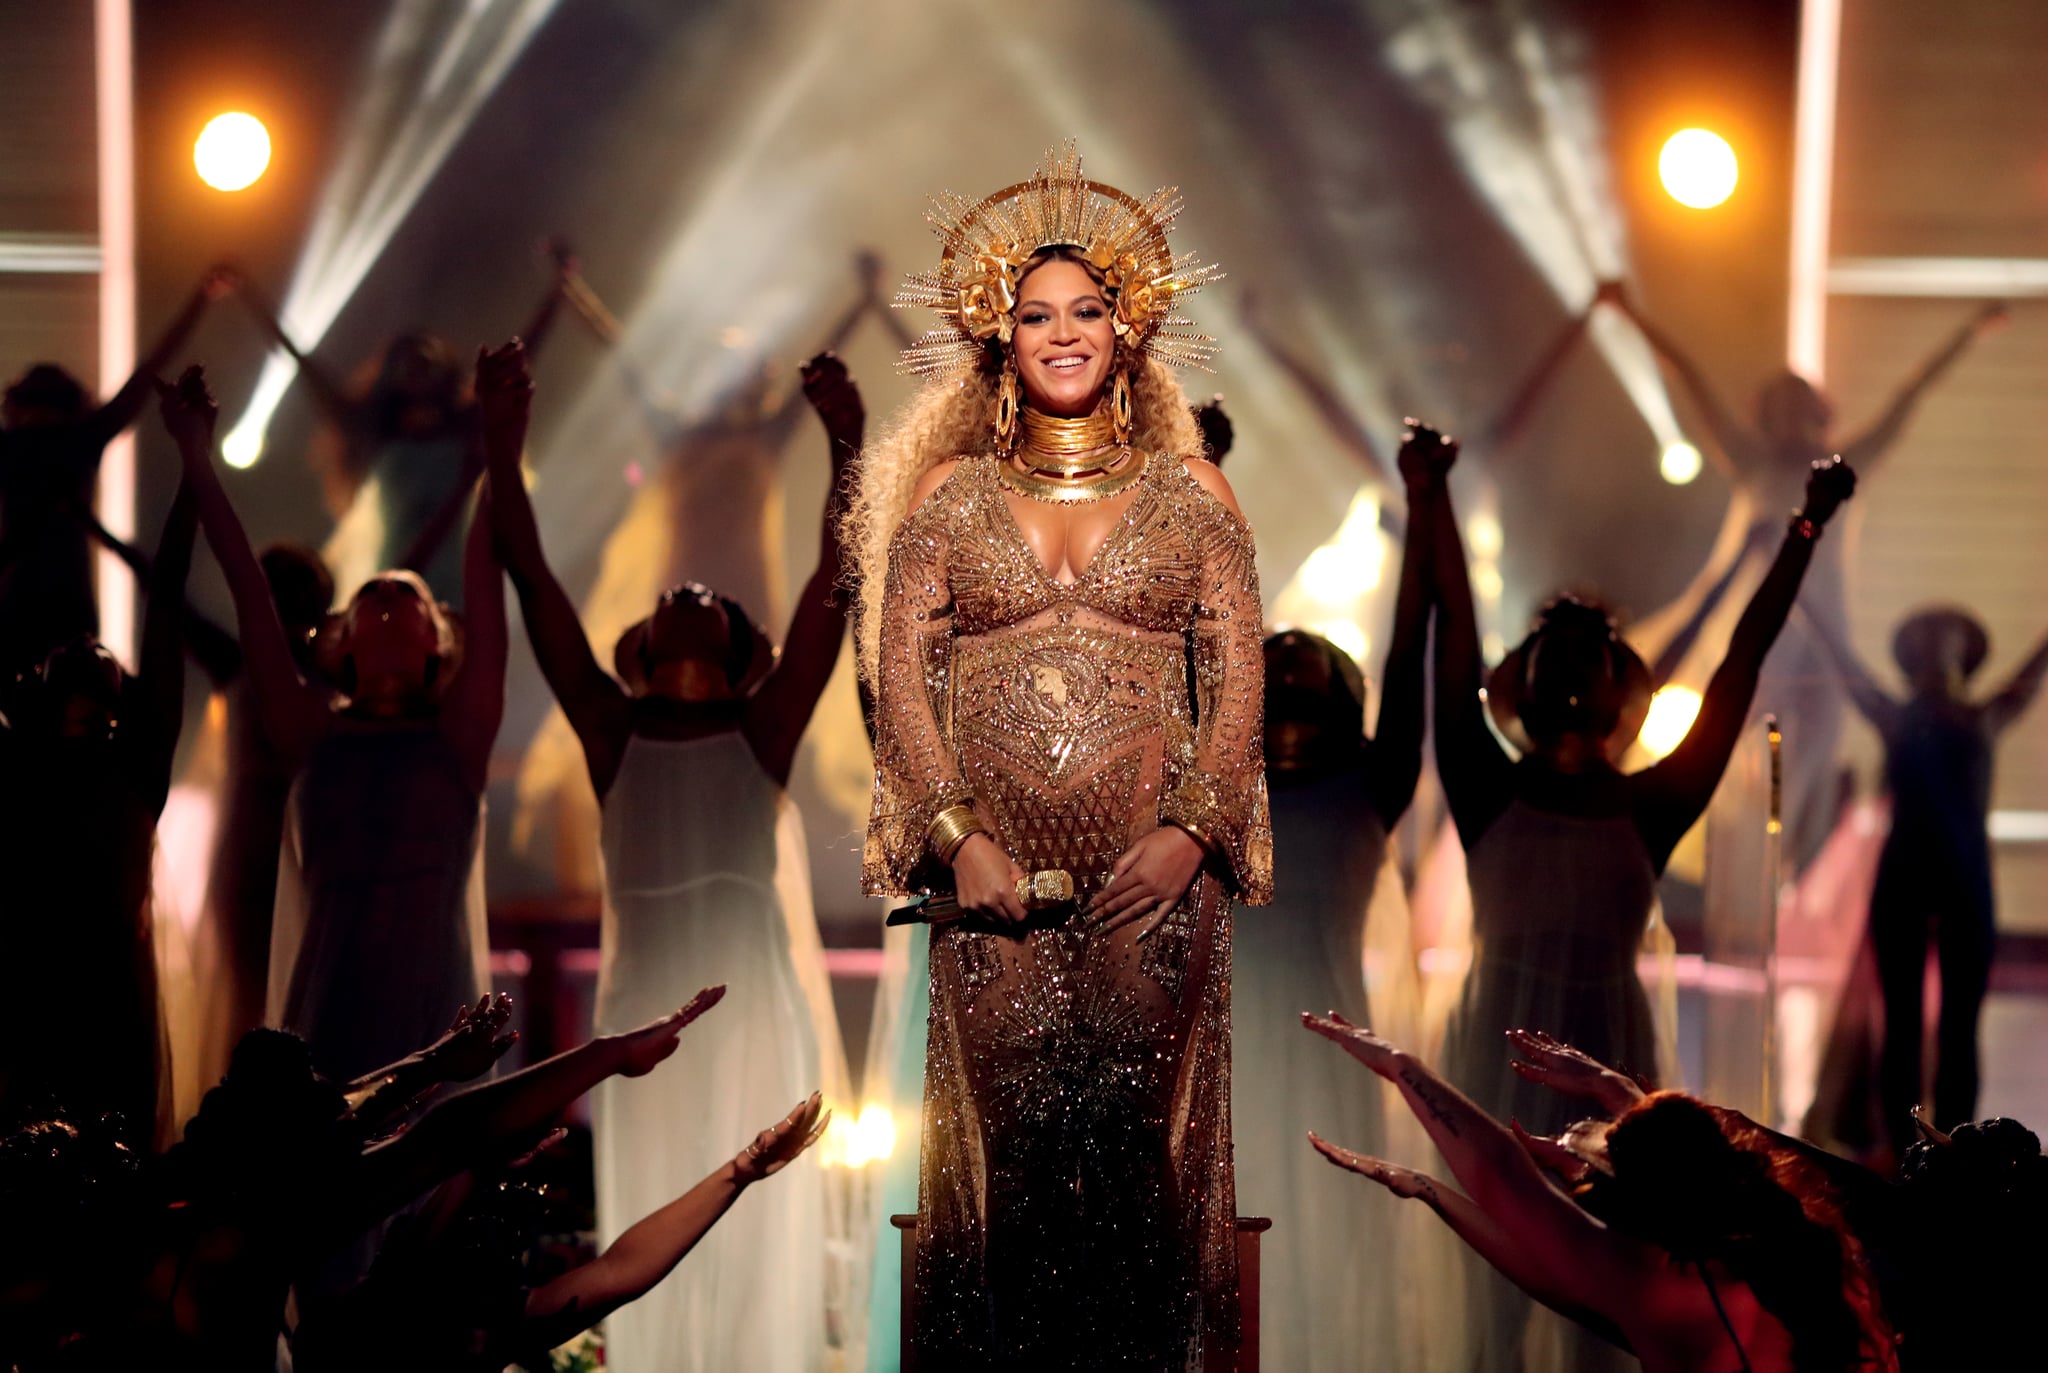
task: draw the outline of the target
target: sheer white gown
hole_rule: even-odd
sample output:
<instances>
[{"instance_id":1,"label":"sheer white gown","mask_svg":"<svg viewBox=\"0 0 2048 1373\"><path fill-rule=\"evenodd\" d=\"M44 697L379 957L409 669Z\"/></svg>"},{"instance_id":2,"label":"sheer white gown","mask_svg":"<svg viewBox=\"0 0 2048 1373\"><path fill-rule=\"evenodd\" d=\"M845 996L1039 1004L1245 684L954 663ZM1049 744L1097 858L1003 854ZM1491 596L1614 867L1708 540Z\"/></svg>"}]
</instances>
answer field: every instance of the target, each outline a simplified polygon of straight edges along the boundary
<instances>
[{"instance_id":1,"label":"sheer white gown","mask_svg":"<svg viewBox=\"0 0 2048 1373\"><path fill-rule=\"evenodd\" d=\"M767 776L738 732L680 742L632 737L601 812L604 886L596 1032L619 1033L673 1010L703 985L725 983L726 998L687 1033L679 1052L643 1079L612 1079L593 1094L593 1124L600 1238L607 1246L632 1224L689 1189L815 1089L846 1102L844 1061L813 911L801 823L786 793ZM815 1150L748 1192L667 1280L606 1320L607 1367L617 1373L728 1373L737 1369L814 1370L828 1366L828 1309L843 1287L841 1203Z\"/></svg>"},{"instance_id":2,"label":"sheer white gown","mask_svg":"<svg viewBox=\"0 0 2048 1373\"><path fill-rule=\"evenodd\" d=\"M1408 965L1399 876L1386 868L1387 834L1356 771L1313 780L1272 779L1270 796L1275 852L1275 896L1269 908L1245 912L1234 924L1232 1024L1235 1063L1232 1105L1239 1213L1273 1220L1261 1249L1261 1367L1305 1373L1347 1373L1363 1366L1405 1367L1394 1318L1398 1201L1332 1166L1308 1145L1307 1131L1368 1154L1388 1154L1386 1113L1377 1080L1335 1046L1302 1030L1300 1012L1336 1010L1354 1022L1399 1037L1400 983ZM1370 960L1376 974L1368 991L1368 927L1375 942L1397 941L1400 947Z\"/></svg>"}]
</instances>

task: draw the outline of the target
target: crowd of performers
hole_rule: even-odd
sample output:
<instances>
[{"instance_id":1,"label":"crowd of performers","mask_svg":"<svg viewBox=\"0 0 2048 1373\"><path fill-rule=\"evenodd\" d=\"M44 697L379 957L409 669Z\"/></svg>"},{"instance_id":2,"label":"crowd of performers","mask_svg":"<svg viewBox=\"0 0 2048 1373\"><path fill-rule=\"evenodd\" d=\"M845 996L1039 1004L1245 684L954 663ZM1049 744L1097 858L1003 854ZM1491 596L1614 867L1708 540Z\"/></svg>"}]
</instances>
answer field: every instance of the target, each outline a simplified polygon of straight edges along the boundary
<instances>
[{"instance_id":1,"label":"crowd of performers","mask_svg":"<svg viewBox=\"0 0 2048 1373\"><path fill-rule=\"evenodd\" d=\"M1832 451L1826 401L1797 377L1771 383L1745 430L1671 340L1643 325L1697 401L1732 485L1728 533L1649 663L1597 603L1561 596L1497 665L1486 665L1451 484L1458 442L1413 422L1392 465L1407 498L1398 585L1371 736L1363 666L1315 633L1265 633L1252 532L1220 467L1233 437L1219 405L1191 406L1170 369L1210 350L1173 312L1214 274L1166 247L1175 207L1087 182L1070 147L985 202L940 201L941 264L904 293L939 319L905 354L927 384L874 439L848 369L828 350L800 372L831 462L815 567L777 640L755 617L776 597L756 538L776 477L753 462L732 507L687 473L674 510L730 580L674 585L619 636L608 670L544 549L524 468L533 352L565 306L610 327L566 252L524 336L463 364L433 335L400 335L352 387L297 350L247 283L212 271L128 384L101 406L60 367L35 366L7 390L0 439L0 807L0 1362L17 1369L550 1368L552 1350L602 1322L605 1366L620 1369L1223 1369L1653 1370L1951 1368L2029 1350L2048 1171L2033 1133L1977 1114L1977 1026L1995 931L1987 823L1994 744L2048 677L2048 643L1988 697L1967 688L1990 652L1982 625L1950 607L1914 614L1894 639L1908 694L1889 694L1847 648L1846 579L1828 527L1931 382L1999 312L1973 318L1867 435ZM1667 862L1706 814L1755 709L1829 745L1845 700L1880 732L1894 809L1867 921L1885 1019L1875 1092L1882 1138L1856 1163L1681 1092L1636 965ZM481 811L506 690L507 583L597 798L603 922L594 1039L503 1076L512 1005L488 985ZM851 628L875 768L863 885L928 921L867 1094L907 1104L920 1134L874 1208L916 1213L900 1278L894 1229L854 1227L811 1146L850 1096L788 780ZM321 465L343 536L329 552L252 544L215 463L215 406L199 367L162 382L208 304L237 294L295 355L331 429ZM153 892L190 657L225 700L227 752L196 949L200 1032L167 1033ZM1423 1032L1395 846L1429 743L1470 896L1473 956L1441 1032ZM154 402L183 467L154 551L122 545L91 513L100 454ZM802 413L754 385L733 424L692 432L634 378L666 448L774 456ZM1713 657L1697 721L1667 757L1624 770L1654 689L1700 653ZM147 605L133 674L95 639L94 544L130 563ZM563 1112L588 1093L595 1219L566 1214ZM185 584L202 533L234 598L232 630L191 609ZM1931 938L1943 978L1932 1115L1922 1104L1922 973ZM1790 854L1813 853L1833 820L1808 776L1787 790ZM1580 317L1483 441L1502 443L1584 327ZM1267 1218L1249 1348L1239 1217ZM1349 442L1370 442L1303 361L1274 347ZM862 293L835 342L877 305L878 265L861 260ZM173 1071L208 1088L180 1120ZM1638 311L1612 286L1587 307Z\"/></svg>"}]
</instances>

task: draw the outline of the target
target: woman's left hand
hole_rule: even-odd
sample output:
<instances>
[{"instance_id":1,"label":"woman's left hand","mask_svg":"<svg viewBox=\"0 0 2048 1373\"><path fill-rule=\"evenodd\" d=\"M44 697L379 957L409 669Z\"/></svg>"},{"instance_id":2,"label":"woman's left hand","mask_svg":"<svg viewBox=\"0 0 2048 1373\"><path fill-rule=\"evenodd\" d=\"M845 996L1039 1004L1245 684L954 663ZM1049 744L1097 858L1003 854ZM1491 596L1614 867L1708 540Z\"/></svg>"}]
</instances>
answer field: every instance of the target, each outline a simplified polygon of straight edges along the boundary
<instances>
[{"instance_id":1,"label":"woman's left hand","mask_svg":"<svg viewBox=\"0 0 2048 1373\"><path fill-rule=\"evenodd\" d=\"M1300 1014L1305 1028L1337 1044L1353 1057L1381 1076L1393 1078L1403 1054L1396 1046L1364 1027L1355 1025L1333 1010L1320 1016L1305 1011Z\"/></svg>"},{"instance_id":2,"label":"woman's left hand","mask_svg":"<svg viewBox=\"0 0 2048 1373\"><path fill-rule=\"evenodd\" d=\"M1141 837L1119 857L1112 869L1112 880L1092 899L1085 913L1096 933L1108 933L1135 922L1153 922L1176 907L1187 892L1201 867L1206 850L1185 829L1165 824Z\"/></svg>"}]
</instances>

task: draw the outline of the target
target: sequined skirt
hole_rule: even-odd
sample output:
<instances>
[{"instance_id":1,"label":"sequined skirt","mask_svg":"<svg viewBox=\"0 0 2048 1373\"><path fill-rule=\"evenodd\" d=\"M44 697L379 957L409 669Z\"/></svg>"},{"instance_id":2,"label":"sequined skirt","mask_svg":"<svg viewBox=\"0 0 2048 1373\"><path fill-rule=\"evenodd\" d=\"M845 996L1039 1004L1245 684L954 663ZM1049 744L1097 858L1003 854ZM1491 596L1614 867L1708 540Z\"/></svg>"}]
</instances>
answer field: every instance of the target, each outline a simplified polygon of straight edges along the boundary
<instances>
[{"instance_id":1,"label":"sequined skirt","mask_svg":"<svg viewBox=\"0 0 2048 1373\"><path fill-rule=\"evenodd\" d=\"M1179 907L1146 932L1089 933L1073 909L1050 912L1021 936L948 929L934 933L914 1340L928 1368L1190 1369L1236 1345L1235 1204L1229 1138L1229 898L1215 876L1204 871ZM960 764L998 839L1024 868L1064 867L1084 896L1098 889L1129 842L1158 825L1158 804L1193 747L1184 651L1180 639L1059 626L998 640L962 639L955 644L951 729Z\"/></svg>"}]
</instances>

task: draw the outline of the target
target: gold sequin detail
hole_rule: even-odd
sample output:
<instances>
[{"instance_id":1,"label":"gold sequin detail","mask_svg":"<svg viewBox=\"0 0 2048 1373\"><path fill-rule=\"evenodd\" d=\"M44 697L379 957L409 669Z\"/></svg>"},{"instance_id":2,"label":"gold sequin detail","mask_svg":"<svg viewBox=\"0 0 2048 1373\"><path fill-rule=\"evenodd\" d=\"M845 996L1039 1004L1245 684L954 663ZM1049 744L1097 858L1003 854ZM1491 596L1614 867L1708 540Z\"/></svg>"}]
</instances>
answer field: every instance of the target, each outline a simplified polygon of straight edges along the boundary
<instances>
[{"instance_id":1,"label":"gold sequin detail","mask_svg":"<svg viewBox=\"0 0 2048 1373\"><path fill-rule=\"evenodd\" d=\"M1215 851L1187 895L1140 943L1137 928L1093 934L1070 907L1042 913L1021 937L954 927L934 931L914 1340L931 1367L1191 1368L1237 1344L1234 1201L1228 1136L1230 902L1268 899L1271 849L1263 780L1260 609L1250 530L1169 457L1148 463L1112 533L1071 584L1047 574L1016 526L992 457L969 458L900 528L892 545L883 622L875 791L863 876L870 892L903 892L921 875L929 816L971 794L989 832L1025 869L1064 868L1085 901L1132 842L1177 814L1199 825Z\"/></svg>"}]
</instances>

